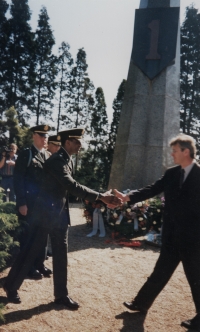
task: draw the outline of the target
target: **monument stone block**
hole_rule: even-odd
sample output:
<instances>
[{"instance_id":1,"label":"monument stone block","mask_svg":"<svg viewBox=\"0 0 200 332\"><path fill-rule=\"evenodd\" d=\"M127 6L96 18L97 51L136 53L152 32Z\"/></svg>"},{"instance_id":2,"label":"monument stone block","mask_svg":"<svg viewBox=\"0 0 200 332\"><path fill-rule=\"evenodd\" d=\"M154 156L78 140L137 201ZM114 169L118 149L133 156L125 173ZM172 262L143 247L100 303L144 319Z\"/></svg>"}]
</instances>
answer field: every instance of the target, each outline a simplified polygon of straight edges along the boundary
<instances>
[{"instance_id":1,"label":"monument stone block","mask_svg":"<svg viewBox=\"0 0 200 332\"><path fill-rule=\"evenodd\" d=\"M152 183L161 176L166 168L173 164L170 155L169 142L171 138L179 133L180 123L180 87L179 83L180 67L180 43L179 14L180 0L141 0L140 5L140 9L137 10L134 32L133 48L130 63L125 93L119 125L109 184L109 188L116 188L120 190L133 189L139 188ZM138 38L142 35L142 40Z\"/></svg>"}]
</instances>

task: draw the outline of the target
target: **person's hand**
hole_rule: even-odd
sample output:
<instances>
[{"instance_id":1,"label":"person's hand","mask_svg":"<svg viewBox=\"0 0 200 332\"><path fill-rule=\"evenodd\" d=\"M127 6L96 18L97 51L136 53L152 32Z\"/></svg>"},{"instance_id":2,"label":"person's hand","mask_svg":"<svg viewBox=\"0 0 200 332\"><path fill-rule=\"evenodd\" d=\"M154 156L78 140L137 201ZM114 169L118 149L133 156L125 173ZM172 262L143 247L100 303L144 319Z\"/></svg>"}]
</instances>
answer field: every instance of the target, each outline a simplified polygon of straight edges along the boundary
<instances>
[{"instance_id":1,"label":"person's hand","mask_svg":"<svg viewBox=\"0 0 200 332\"><path fill-rule=\"evenodd\" d=\"M122 200L121 199L117 197L112 194L111 193L112 189L102 194L101 195L99 199L104 202L104 203L108 205L112 205L113 207L114 208L121 205L122 204Z\"/></svg>"},{"instance_id":2,"label":"person's hand","mask_svg":"<svg viewBox=\"0 0 200 332\"><path fill-rule=\"evenodd\" d=\"M120 192L116 189L113 190L115 196L121 199L123 203L129 201L130 201L130 197L127 195Z\"/></svg>"},{"instance_id":3,"label":"person's hand","mask_svg":"<svg viewBox=\"0 0 200 332\"><path fill-rule=\"evenodd\" d=\"M19 207L19 211L21 215L26 216L28 211L27 205L24 205Z\"/></svg>"}]
</instances>

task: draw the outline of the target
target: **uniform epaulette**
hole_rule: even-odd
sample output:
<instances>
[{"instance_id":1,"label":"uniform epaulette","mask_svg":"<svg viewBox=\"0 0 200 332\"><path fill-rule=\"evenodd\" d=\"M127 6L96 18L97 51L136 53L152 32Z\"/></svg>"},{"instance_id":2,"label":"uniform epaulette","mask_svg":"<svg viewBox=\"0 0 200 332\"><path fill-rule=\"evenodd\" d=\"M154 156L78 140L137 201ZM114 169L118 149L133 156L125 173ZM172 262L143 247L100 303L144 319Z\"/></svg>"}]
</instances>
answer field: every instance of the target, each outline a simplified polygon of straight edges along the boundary
<instances>
[{"instance_id":1,"label":"uniform epaulette","mask_svg":"<svg viewBox=\"0 0 200 332\"><path fill-rule=\"evenodd\" d=\"M29 147L28 147L21 149L19 152L19 154L24 152L24 153L29 151L31 148Z\"/></svg>"},{"instance_id":2,"label":"uniform epaulette","mask_svg":"<svg viewBox=\"0 0 200 332\"><path fill-rule=\"evenodd\" d=\"M64 156L64 152L61 151L59 154L60 157L63 157Z\"/></svg>"},{"instance_id":3,"label":"uniform epaulette","mask_svg":"<svg viewBox=\"0 0 200 332\"><path fill-rule=\"evenodd\" d=\"M26 147L22 149L19 151L19 153L24 152L30 150L30 147Z\"/></svg>"},{"instance_id":4,"label":"uniform epaulette","mask_svg":"<svg viewBox=\"0 0 200 332\"><path fill-rule=\"evenodd\" d=\"M68 161L69 159L70 161L70 159L69 155L63 150L63 152L61 148L56 154L60 157L63 158Z\"/></svg>"}]
</instances>

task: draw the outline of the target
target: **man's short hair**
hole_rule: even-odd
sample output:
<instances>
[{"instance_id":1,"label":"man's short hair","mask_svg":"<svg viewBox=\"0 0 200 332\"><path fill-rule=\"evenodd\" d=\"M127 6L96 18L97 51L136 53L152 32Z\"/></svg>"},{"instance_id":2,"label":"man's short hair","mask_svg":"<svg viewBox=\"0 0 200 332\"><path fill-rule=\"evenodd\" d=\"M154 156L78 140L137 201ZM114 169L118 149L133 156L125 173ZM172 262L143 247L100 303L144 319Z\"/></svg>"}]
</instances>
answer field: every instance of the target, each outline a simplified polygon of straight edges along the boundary
<instances>
[{"instance_id":1,"label":"man's short hair","mask_svg":"<svg viewBox=\"0 0 200 332\"><path fill-rule=\"evenodd\" d=\"M179 135L173 138L170 142L170 147L175 146L173 145L179 144L180 147L182 151L186 149L189 149L190 153L190 157L193 159L195 158L196 154L196 147L194 138L188 135L184 134L179 134Z\"/></svg>"}]
</instances>

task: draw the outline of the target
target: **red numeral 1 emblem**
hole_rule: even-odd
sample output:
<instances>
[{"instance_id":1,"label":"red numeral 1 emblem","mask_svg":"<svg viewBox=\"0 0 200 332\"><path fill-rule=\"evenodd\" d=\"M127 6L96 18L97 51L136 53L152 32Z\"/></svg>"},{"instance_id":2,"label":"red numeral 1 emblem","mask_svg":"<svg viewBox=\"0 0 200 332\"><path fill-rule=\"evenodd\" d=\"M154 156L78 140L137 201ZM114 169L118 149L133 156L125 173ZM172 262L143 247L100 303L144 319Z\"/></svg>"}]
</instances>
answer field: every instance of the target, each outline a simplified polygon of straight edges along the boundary
<instances>
[{"instance_id":1,"label":"red numeral 1 emblem","mask_svg":"<svg viewBox=\"0 0 200 332\"><path fill-rule=\"evenodd\" d=\"M158 47L159 28L160 24L160 20L153 20L149 23L148 27L151 31L150 48L149 54L146 57L146 59L153 60L160 59L161 57L158 53L157 51Z\"/></svg>"}]
</instances>

